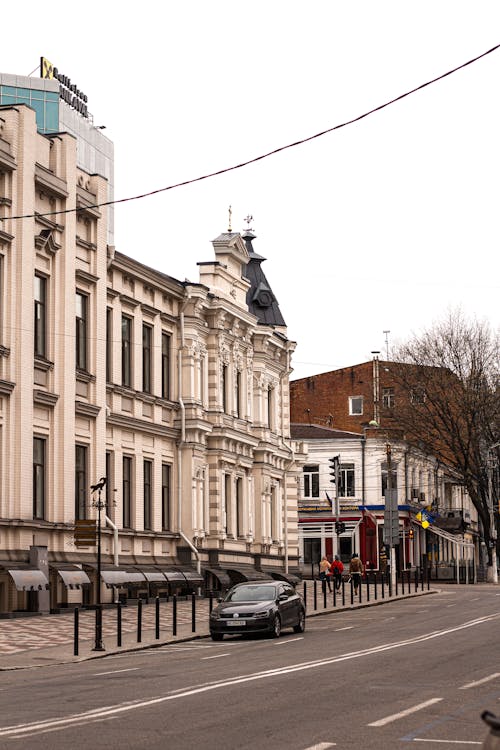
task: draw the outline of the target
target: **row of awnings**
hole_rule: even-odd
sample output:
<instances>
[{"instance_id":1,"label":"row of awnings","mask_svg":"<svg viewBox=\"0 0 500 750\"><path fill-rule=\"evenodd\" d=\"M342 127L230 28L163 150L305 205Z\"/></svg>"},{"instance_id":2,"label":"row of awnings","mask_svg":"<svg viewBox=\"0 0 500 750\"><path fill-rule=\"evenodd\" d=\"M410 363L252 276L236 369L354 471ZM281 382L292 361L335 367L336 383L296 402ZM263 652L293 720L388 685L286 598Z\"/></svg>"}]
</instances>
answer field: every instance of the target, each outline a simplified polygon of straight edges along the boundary
<instances>
[{"instance_id":1,"label":"row of awnings","mask_svg":"<svg viewBox=\"0 0 500 750\"><path fill-rule=\"evenodd\" d=\"M195 585L203 583L203 577L194 570L185 568L112 568L101 569L101 579L109 587L123 587L133 585L162 584L166 585L170 583ZM49 582L44 572L23 563L11 563L7 561L0 563L0 567L8 573L18 591L41 591L49 588ZM76 565L68 563L49 564L50 571L55 571L67 588L76 589L91 583L88 573Z\"/></svg>"},{"instance_id":2,"label":"row of awnings","mask_svg":"<svg viewBox=\"0 0 500 750\"><path fill-rule=\"evenodd\" d=\"M176 567L158 567L134 566L119 568L105 565L101 571L101 580L109 587L118 587L171 584L182 585L198 585L204 583L204 577L192 568ZM300 579L293 574L274 571L261 571L249 566L234 566L223 568L206 568L205 572L212 574L225 590L239 580L247 581L270 580L284 580L295 585ZM49 581L43 572L26 564L20 563L0 562L0 567L6 570L18 591L40 591L49 588ZM88 573L75 564L67 563L57 563L49 565L51 571L55 571L67 588L75 590L91 583ZM97 566L88 566L95 570Z\"/></svg>"}]
</instances>

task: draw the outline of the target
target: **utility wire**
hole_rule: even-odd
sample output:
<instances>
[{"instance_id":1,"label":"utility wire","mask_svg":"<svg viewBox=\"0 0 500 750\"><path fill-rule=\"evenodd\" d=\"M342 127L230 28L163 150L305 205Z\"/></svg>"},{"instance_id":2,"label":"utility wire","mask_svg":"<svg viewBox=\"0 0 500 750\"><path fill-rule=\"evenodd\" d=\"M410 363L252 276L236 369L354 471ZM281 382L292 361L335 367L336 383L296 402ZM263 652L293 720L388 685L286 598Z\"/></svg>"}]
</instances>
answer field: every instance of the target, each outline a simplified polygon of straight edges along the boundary
<instances>
[{"instance_id":1,"label":"utility wire","mask_svg":"<svg viewBox=\"0 0 500 750\"><path fill-rule=\"evenodd\" d=\"M98 208L144 198L177 188L205 180L225 173L239 169L267 158L283 151L306 143L327 134L353 124L441 80L489 55L500 48L500 43L487 51L448 71L356 117L310 136L278 148L238 164L209 173L199 177L187 180L145 193L125 198L79 207L44 213L31 214L6 217L0 217L0 221L7 219L14 220L58 215L87 210L89 208Z\"/></svg>"}]
</instances>

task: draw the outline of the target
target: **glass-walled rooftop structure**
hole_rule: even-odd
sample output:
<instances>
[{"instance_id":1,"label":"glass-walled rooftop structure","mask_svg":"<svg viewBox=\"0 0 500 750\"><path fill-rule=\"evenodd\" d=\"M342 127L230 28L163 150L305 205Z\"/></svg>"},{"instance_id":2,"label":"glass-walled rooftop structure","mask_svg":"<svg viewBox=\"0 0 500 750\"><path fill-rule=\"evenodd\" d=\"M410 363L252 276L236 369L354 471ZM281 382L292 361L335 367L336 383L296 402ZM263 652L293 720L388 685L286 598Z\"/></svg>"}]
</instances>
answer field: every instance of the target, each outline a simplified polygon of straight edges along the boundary
<instances>
[{"instance_id":1,"label":"glass-walled rooftop structure","mask_svg":"<svg viewBox=\"0 0 500 750\"><path fill-rule=\"evenodd\" d=\"M36 113L37 130L43 134L59 132L59 95L58 91L50 91L5 85L0 85L0 105L21 104L25 104L31 107Z\"/></svg>"}]
</instances>

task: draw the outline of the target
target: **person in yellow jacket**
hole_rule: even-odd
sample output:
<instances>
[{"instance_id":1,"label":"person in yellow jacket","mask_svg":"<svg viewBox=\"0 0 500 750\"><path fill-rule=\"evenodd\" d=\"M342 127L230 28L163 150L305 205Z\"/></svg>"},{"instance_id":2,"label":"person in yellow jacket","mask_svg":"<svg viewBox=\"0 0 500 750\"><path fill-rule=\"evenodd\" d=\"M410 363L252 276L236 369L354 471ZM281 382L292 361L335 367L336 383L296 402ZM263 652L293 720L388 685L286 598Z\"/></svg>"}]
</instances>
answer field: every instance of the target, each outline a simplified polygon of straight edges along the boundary
<instances>
[{"instance_id":1,"label":"person in yellow jacket","mask_svg":"<svg viewBox=\"0 0 500 750\"><path fill-rule=\"evenodd\" d=\"M352 555L350 562L350 573L353 581L354 589L354 593L357 594L359 587L361 583L361 579L363 571L363 565L361 560L355 551Z\"/></svg>"}]
</instances>

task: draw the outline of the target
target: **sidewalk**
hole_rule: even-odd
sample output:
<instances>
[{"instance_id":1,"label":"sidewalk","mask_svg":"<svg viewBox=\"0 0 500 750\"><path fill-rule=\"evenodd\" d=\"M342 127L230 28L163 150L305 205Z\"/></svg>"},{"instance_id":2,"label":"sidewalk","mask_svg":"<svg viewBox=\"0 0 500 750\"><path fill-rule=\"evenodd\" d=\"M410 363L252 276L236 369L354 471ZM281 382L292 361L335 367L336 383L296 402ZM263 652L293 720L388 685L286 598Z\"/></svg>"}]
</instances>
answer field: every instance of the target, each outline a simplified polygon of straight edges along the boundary
<instances>
[{"instance_id":1,"label":"sidewalk","mask_svg":"<svg viewBox=\"0 0 500 750\"><path fill-rule=\"evenodd\" d=\"M114 654L167 645L173 643L208 637L209 600L196 600L196 632L192 632L192 613L190 601L179 601L177 607L177 636L172 636L172 602L162 602L160 606L160 639L155 639L155 604L144 604L142 614L142 641L137 642L137 607L123 607L122 612L122 647L117 646L117 614L115 609L103 609L103 643L106 650L102 652L93 651L95 632L95 612L89 610L81 611L79 618L79 656L74 656L74 614L53 615L0 621L0 671L55 665L105 657ZM313 609L312 595L308 595L307 618L385 604L396 601L437 593L437 589L402 594L389 598L358 602L351 605L349 599L343 607L339 596L335 609L332 605L331 594L328 598L327 607L323 607L323 595L318 595L317 610Z\"/></svg>"}]
</instances>

